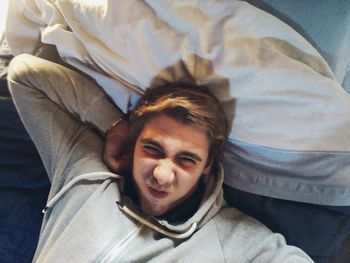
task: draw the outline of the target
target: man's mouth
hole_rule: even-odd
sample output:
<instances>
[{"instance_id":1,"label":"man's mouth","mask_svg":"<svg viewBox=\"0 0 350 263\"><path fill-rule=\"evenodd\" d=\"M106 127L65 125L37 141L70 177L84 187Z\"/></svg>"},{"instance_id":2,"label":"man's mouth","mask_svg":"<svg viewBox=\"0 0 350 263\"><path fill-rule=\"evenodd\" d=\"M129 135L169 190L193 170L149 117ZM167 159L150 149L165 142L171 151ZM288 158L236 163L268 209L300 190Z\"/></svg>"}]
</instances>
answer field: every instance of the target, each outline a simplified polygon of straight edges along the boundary
<instances>
[{"instance_id":1,"label":"man's mouth","mask_svg":"<svg viewBox=\"0 0 350 263\"><path fill-rule=\"evenodd\" d=\"M149 192L153 197L160 198L164 198L168 196L169 194L168 192L155 189L156 188L150 187L148 186L147 188Z\"/></svg>"}]
</instances>

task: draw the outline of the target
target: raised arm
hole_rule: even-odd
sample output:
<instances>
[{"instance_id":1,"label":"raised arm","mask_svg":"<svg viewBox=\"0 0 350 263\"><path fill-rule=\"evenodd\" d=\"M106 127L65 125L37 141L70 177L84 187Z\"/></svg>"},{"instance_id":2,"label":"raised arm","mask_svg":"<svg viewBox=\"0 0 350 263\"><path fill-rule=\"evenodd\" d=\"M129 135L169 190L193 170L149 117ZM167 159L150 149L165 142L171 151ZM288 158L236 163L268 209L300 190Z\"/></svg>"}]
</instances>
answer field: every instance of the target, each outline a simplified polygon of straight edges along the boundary
<instances>
[{"instance_id":1,"label":"raised arm","mask_svg":"<svg viewBox=\"0 0 350 263\"><path fill-rule=\"evenodd\" d=\"M96 170L106 169L101 160L103 141L101 137L88 126L93 126L102 136L107 131L108 127L122 116L122 112L111 103L103 91L92 81L74 71L52 62L29 55L21 55L14 58L10 65L8 79L11 92L22 120L38 149L50 178L52 182L58 178L66 180L64 171L72 168L78 161L82 162L88 158L94 158ZM85 166L81 165L79 169L83 170Z\"/></svg>"}]
</instances>

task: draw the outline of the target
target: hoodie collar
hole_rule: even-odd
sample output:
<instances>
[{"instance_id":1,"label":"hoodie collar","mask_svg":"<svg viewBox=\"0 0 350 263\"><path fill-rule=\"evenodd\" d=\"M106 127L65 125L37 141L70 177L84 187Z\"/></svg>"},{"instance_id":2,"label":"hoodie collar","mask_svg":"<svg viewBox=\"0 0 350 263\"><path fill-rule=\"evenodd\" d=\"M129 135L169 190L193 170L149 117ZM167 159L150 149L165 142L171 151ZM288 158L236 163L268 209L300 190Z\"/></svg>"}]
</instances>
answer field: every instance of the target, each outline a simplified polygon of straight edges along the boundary
<instances>
[{"instance_id":1,"label":"hoodie collar","mask_svg":"<svg viewBox=\"0 0 350 263\"><path fill-rule=\"evenodd\" d=\"M202 179L201 179L196 189L193 194L176 207L164 214L155 218L161 220L165 220L171 223L180 223L186 221L196 213L198 209L204 194L205 190L205 185ZM125 176L125 182L123 190L123 194L130 198L135 205L140 206L137 195L132 178L133 177L129 174Z\"/></svg>"}]
</instances>

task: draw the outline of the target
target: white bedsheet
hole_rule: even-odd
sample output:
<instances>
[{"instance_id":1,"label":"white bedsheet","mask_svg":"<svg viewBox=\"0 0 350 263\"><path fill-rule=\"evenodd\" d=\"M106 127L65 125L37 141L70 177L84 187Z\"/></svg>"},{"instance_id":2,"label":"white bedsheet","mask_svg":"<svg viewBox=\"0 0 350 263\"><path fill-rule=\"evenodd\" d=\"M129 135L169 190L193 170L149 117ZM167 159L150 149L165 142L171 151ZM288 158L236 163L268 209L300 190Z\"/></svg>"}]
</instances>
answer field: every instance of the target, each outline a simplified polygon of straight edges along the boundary
<instances>
[{"instance_id":1,"label":"white bedsheet","mask_svg":"<svg viewBox=\"0 0 350 263\"><path fill-rule=\"evenodd\" d=\"M7 23L7 39L14 54L33 53L40 46L40 42L55 45L64 60L95 78L123 111L129 111L146 88L167 81L192 80L200 84L207 84L211 90L221 101L231 126L230 140L233 145L241 143L285 151L298 152L350 153L350 97L336 81L327 63L313 47L294 30L276 18L242 1L225 0L217 1L212 0L200 1L153 0L143 1L127 0L123 1L107 0L63 0L49 1L13 0L10 4L10 13ZM340 185L340 181L350 185L350 179L343 181L350 169L350 164L341 163L345 169L335 183L329 178L318 183ZM348 195L350 205L350 188L341 190Z\"/></svg>"}]
</instances>

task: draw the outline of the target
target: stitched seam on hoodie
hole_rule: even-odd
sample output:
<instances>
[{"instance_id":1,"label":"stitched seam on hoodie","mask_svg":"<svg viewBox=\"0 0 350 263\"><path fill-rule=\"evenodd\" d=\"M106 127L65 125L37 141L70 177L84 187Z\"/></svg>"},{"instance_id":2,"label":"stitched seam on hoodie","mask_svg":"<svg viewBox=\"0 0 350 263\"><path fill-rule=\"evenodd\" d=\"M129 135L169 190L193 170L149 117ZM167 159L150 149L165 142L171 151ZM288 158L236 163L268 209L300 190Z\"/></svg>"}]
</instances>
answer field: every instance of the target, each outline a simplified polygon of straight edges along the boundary
<instances>
[{"instance_id":1,"label":"stitched seam on hoodie","mask_svg":"<svg viewBox=\"0 0 350 263\"><path fill-rule=\"evenodd\" d=\"M215 218L213 218L213 222L214 221L217 232L218 237L221 250L221 252L223 256L224 262L226 263L227 261L225 255L224 250L221 243L222 243L222 241L220 237L220 234L218 224Z\"/></svg>"}]
</instances>

